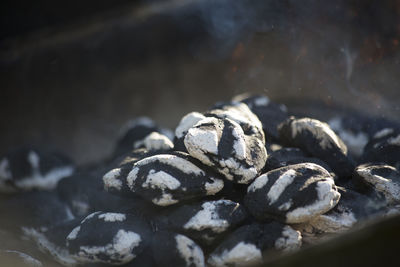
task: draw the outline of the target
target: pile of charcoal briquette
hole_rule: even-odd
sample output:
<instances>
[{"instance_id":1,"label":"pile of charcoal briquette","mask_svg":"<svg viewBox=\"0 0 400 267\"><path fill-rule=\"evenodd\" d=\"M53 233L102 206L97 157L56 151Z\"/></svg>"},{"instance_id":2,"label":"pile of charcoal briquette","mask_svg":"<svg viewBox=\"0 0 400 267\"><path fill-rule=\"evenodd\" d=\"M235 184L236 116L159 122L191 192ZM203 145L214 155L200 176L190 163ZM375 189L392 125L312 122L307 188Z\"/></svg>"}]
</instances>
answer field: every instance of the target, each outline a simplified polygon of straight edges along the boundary
<instances>
[{"instance_id":1,"label":"pile of charcoal briquette","mask_svg":"<svg viewBox=\"0 0 400 267\"><path fill-rule=\"evenodd\" d=\"M271 257L292 251L375 218L400 213L400 130L396 125L380 126L371 120L359 120L359 124L349 121L349 116L335 116L327 123L309 117L291 116L286 107L272 102L265 96L239 96L228 102L219 103L205 112L191 112L182 118L174 133L158 126L149 118L137 118L123 128L113 154L109 159L97 164L77 167L66 157L56 152L33 147L23 147L10 152L0 159L1 222L0 229L14 233L52 257L57 262L67 266L105 266L112 265L135 266L246 266L265 262ZM2 254L16 254L2 245ZM29 257L21 250L19 256L25 260Z\"/></svg>"}]
</instances>

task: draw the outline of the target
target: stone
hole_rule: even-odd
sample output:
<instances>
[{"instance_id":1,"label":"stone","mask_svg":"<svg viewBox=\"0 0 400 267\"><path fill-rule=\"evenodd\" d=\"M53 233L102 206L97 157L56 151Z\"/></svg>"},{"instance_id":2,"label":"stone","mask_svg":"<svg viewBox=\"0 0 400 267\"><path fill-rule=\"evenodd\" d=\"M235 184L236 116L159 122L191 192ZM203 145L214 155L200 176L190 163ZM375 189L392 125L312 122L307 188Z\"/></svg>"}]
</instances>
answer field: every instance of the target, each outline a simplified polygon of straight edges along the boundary
<instances>
[{"instance_id":1,"label":"stone","mask_svg":"<svg viewBox=\"0 0 400 267\"><path fill-rule=\"evenodd\" d=\"M245 205L253 216L260 220L276 219L288 223L300 223L305 222L332 209L339 201L340 195L329 172L320 166L312 163L302 163L280 168L270 171L256 178L253 183L249 185L244 201Z\"/></svg>"}]
</instances>

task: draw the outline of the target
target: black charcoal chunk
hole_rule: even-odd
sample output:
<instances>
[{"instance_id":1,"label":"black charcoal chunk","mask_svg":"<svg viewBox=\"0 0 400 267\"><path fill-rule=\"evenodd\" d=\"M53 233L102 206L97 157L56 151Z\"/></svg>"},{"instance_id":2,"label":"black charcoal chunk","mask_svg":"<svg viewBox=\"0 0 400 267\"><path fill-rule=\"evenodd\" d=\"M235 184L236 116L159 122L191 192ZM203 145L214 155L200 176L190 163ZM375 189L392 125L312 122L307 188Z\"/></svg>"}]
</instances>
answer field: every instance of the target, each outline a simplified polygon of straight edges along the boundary
<instances>
[{"instance_id":1,"label":"black charcoal chunk","mask_svg":"<svg viewBox=\"0 0 400 267\"><path fill-rule=\"evenodd\" d=\"M341 195L339 202L335 207L326 213L315 217L304 225L304 230L310 233L335 233L348 230L358 222L370 218L379 213L380 210L384 207L384 203L377 202L371 198L349 189L338 187L338 190Z\"/></svg>"},{"instance_id":2,"label":"black charcoal chunk","mask_svg":"<svg viewBox=\"0 0 400 267\"><path fill-rule=\"evenodd\" d=\"M261 122L255 114L251 111L247 105L243 103L236 102L225 105L221 105L219 108L210 110L204 114L207 117L215 117L224 120L229 119L239 124L243 131L245 135L255 137L259 139L265 145L265 137Z\"/></svg>"},{"instance_id":3,"label":"black charcoal chunk","mask_svg":"<svg viewBox=\"0 0 400 267\"><path fill-rule=\"evenodd\" d=\"M31 147L23 147L12 151L0 159L0 192L9 192L28 191L36 189L41 190L51 190L55 188L60 180L70 175L74 172L74 167L71 161L65 156L57 152L38 149Z\"/></svg>"},{"instance_id":4,"label":"black charcoal chunk","mask_svg":"<svg viewBox=\"0 0 400 267\"><path fill-rule=\"evenodd\" d=\"M184 235L165 231L162 231L155 233L152 243L152 253L157 266L195 267L201 267L205 266L204 255L201 247L197 245L194 241Z\"/></svg>"},{"instance_id":5,"label":"black charcoal chunk","mask_svg":"<svg viewBox=\"0 0 400 267\"><path fill-rule=\"evenodd\" d=\"M56 262L66 266L73 266L78 263L72 256L69 252L66 245L66 238L73 229L80 224L82 217L51 225L49 228L41 229L26 227L23 230L24 237L31 239L38 247L41 251L50 254Z\"/></svg>"},{"instance_id":6,"label":"black charcoal chunk","mask_svg":"<svg viewBox=\"0 0 400 267\"><path fill-rule=\"evenodd\" d=\"M33 192L26 192L15 195L0 202L0 214L2 214L2 218L0 221L0 226L3 228L18 232L23 227L42 228L46 228L54 224L69 220L75 218L67 204L60 200L57 194L53 192L41 191L35 191Z\"/></svg>"},{"instance_id":7,"label":"black charcoal chunk","mask_svg":"<svg viewBox=\"0 0 400 267\"><path fill-rule=\"evenodd\" d=\"M267 224L254 224L242 226L229 235L209 256L207 262L211 266L252 266L256 264L261 264L270 251L282 251L284 252L298 249L301 245L301 236L300 232L294 230L289 226L276 222L272 222Z\"/></svg>"},{"instance_id":8,"label":"black charcoal chunk","mask_svg":"<svg viewBox=\"0 0 400 267\"><path fill-rule=\"evenodd\" d=\"M267 157L267 153L264 145L264 141L257 137L257 132L253 135L247 135L239 124L229 118L221 119L210 117L202 120L188 130L184 141L186 148L191 156L199 160L206 165L210 166L223 175L229 180L237 183L248 184L254 179L264 166ZM257 131L257 127L247 129L250 131L254 130Z\"/></svg>"},{"instance_id":9,"label":"black charcoal chunk","mask_svg":"<svg viewBox=\"0 0 400 267\"><path fill-rule=\"evenodd\" d=\"M263 128L266 135L274 140L278 140L278 135L277 126L282 122L288 118L287 109L285 105L273 103L267 96L261 95L257 95L251 96L245 94L239 95L233 98L233 101L238 101L247 104L250 109L259 119L262 123Z\"/></svg>"},{"instance_id":10,"label":"black charcoal chunk","mask_svg":"<svg viewBox=\"0 0 400 267\"><path fill-rule=\"evenodd\" d=\"M152 132L156 132L165 136L170 140L174 137L170 130L162 128L156 125L154 121L147 117L139 117L128 122L124 125L120 131L119 137L114 152L114 156L121 155L132 150L133 149L141 147L144 143L144 139L149 136ZM164 145L171 145L167 141Z\"/></svg>"},{"instance_id":11,"label":"black charcoal chunk","mask_svg":"<svg viewBox=\"0 0 400 267\"><path fill-rule=\"evenodd\" d=\"M1 264L4 266L16 266L37 267L42 267L43 265L40 261L25 253L19 251L13 250L0 250L0 254Z\"/></svg>"},{"instance_id":12,"label":"black charcoal chunk","mask_svg":"<svg viewBox=\"0 0 400 267\"><path fill-rule=\"evenodd\" d=\"M171 212L168 216L169 223L173 230L184 234L203 244L210 244L215 240L238 226L245 221L247 217L247 213L241 204L228 200L218 200L214 201L207 201L200 203L182 206Z\"/></svg>"},{"instance_id":13,"label":"black charcoal chunk","mask_svg":"<svg viewBox=\"0 0 400 267\"><path fill-rule=\"evenodd\" d=\"M187 152L186 148L184 144L184 138L187 133L188 130L201 120L205 118L206 117L202 114L198 112L191 112L187 114L180 120L180 121L178 125L175 130L174 147L174 149L178 151Z\"/></svg>"},{"instance_id":14,"label":"black charcoal chunk","mask_svg":"<svg viewBox=\"0 0 400 267\"><path fill-rule=\"evenodd\" d=\"M134 149L143 148L150 151L168 151L173 149L174 148L174 144L173 143L167 136L160 133L153 131L155 132L152 132L148 135L142 140L136 141L134 144Z\"/></svg>"},{"instance_id":15,"label":"black charcoal chunk","mask_svg":"<svg viewBox=\"0 0 400 267\"><path fill-rule=\"evenodd\" d=\"M151 232L148 223L143 219L137 215L120 213L106 212L95 212L86 217L83 221L70 232L66 239L68 251L77 262L82 263L105 263L115 265L121 265L129 262L138 256L148 245L151 238Z\"/></svg>"},{"instance_id":16,"label":"black charcoal chunk","mask_svg":"<svg viewBox=\"0 0 400 267\"><path fill-rule=\"evenodd\" d=\"M388 204L393 205L400 204L400 172L395 168L389 165L383 163L377 164L369 163L371 164L363 164L359 166L355 169L355 179L356 179L365 185L384 196Z\"/></svg>"},{"instance_id":17,"label":"black charcoal chunk","mask_svg":"<svg viewBox=\"0 0 400 267\"><path fill-rule=\"evenodd\" d=\"M266 220L272 218L288 223L299 223L308 221L312 218L328 211L334 207L339 201L340 195L329 172L320 166L312 163L300 163L302 164L291 165L270 171L256 178L252 184L248 187L244 202L250 213L259 220Z\"/></svg>"},{"instance_id":18,"label":"black charcoal chunk","mask_svg":"<svg viewBox=\"0 0 400 267\"><path fill-rule=\"evenodd\" d=\"M350 177L353 171L354 167L352 160L347 155L347 147L343 142L332 130L327 124L317 120L309 118L301 118L297 119L291 116L287 121L279 125L278 130L281 141L287 145L300 148L305 152L312 156L320 159L327 163L339 177Z\"/></svg>"},{"instance_id":19,"label":"black charcoal chunk","mask_svg":"<svg viewBox=\"0 0 400 267\"><path fill-rule=\"evenodd\" d=\"M271 170L289 165L294 159L307 157L306 156L302 150L298 148L282 148L275 151L271 152L268 156L265 166L266 170Z\"/></svg>"},{"instance_id":20,"label":"black charcoal chunk","mask_svg":"<svg viewBox=\"0 0 400 267\"><path fill-rule=\"evenodd\" d=\"M110 211L115 211L130 207L127 202L119 196L114 195L104 190L101 176L96 176L90 173L83 172L79 172L61 181L57 187L57 191L61 199L66 202L75 216L85 216L97 210Z\"/></svg>"},{"instance_id":21,"label":"black charcoal chunk","mask_svg":"<svg viewBox=\"0 0 400 267\"><path fill-rule=\"evenodd\" d=\"M125 182L133 194L139 195L145 199L152 202L157 205L164 206L175 204L181 201L215 194L223 188L223 180L218 178L218 176L205 171L201 163L182 152L167 154L161 154L147 157L134 163L129 173L122 170L114 170L104 176L104 185L107 190L124 190Z\"/></svg>"},{"instance_id":22,"label":"black charcoal chunk","mask_svg":"<svg viewBox=\"0 0 400 267\"><path fill-rule=\"evenodd\" d=\"M386 163L397 168L400 168L400 130L396 130L392 128L385 128L378 132L373 137L364 148L364 153L361 162L365 163L372 162L381 162Z\"/></svg>"}]
</instances>

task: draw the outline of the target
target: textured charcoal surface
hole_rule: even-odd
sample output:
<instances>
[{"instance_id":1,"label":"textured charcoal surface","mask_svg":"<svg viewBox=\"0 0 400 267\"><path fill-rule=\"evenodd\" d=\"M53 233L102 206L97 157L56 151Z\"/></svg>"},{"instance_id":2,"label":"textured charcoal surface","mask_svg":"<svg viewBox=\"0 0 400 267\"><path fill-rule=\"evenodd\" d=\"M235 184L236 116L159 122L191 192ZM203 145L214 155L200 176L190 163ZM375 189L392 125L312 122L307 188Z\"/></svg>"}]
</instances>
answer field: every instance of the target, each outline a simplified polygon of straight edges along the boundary
<instances>
[{"instance_id":1,"label":"textured charcoal surface","mask_svg":"<svg viewBox=\"0 0 400 267\"><path fill-rule=\"evenodd\" d=\"M364 153L360 161L364 163L373 162L383 162L398 168L400 168L400 130L392 128L386 128L377 132L364 148Z\"/></svg>"},{"instance_id":2,"label":"textured charcoal surface","mask_svg":"<svg viewBox=\"0 0 400 267\"><path fill-rule=\"evenodd\" d=\"M94 263L98 262L102 263L119 264L127 263L133 259L141 253L149 243L151 237L150 228L146 221L136 215L130 214L106 212L95 212L86 217L83 221L70 232L66 239L69 252L78 262L85 263Z\"/></svg>"},{"instance_id":3,"label":"textured charcoal surface","mask_svg":"<svg viewBox=\"0 0 400 267\"><path fill-rule=\"evenodd\" d=\"M248 128L249 134L255 131L254 135L247 135L240 125L229 118L221 119L210 117L200 121L190 129L185 137L184 143L190 155L196 158L206 165L210 166L223 175L227 179L238 183L242 183L246 184L255 178L259 171L264 167L267 155L263 140L257 137L259 128L255 127Z\"/></svg>"},{"instance_id":4,"label":"textured charcoal surface","mask_svg":"<svg viewBox=\"0 0 400 267\"><path fill-rule=\"evenodd\" d=\"M60 180L70 175L74 172L74 167L72 161L65 156L57 152L51 151L46 151L29 146L25 146L11 151L0 159L0 192L5 192L28 191L36 189L43 190L50 190L55 188Z\"/></svg>"},{"instance_id":5,"label":"textured charcoal surface","mask_svg":"<svg viewBox=\"0 0 400 267\"><path fill-rule=\"evenodd\" d=\"M209 195L213 195L220 191L223 187L223 181L213 174L209 174L204 170L199 162L183 152L177 152L168 154L160 154L144 158L134 163L129 173L124 172L116 176L114 183L108 183L117 188L122 188L123 183L127 183L132 194L136 194L157 205L164 206L175 204L181 201ZM125 175L120 177L119 175Z\"/></svg>"},{"instance_id":6,"label":"textured charcoal surface","mask_svg":"<svg viewBox=\"0 0 400 267\"><path fill-rule=\"evenodd\" d=\"M302 163L273 170L262 175L256 178L254 182L249 186L245 198L245 204L251 214L255 217L261 220L265 220L273 218L283 222L292 223L298 223L305 222L318 215L325 213L334 207L339 201L340 195L334 183L332 176L322 167L312 163Z\"/></svg>"},{"instance_id":7,"label":"textured charcoal surface","mask_svg":"<svg viewBox=\"0 0 400 267\"><path fill-rule=\"evenodd\" d=\"M244 266L248 265L261 264L266 251L276 250L277 251L284 250L288 251L298 249L301 245L301 236L300 232L294 230L289 226L276 222L272 222L267 224L251 224L240 227L227 237L210 255L207 261L208 264L212 266Z\"/></svg>"},{"instance_id":8,"label":"textured charcoal surface","mask_svg":"<svg viewBox=\"0 0 400 267\"><path fill-rule=\"evenodd\" d=\"M282 104L277 104L273 102L267 97L263 95L258 95L250 96L246 94L242 95L239 95L233 98L233 101L239 101L247 104L250 109L258 118L262 123L263 128L266 136L274 141L278 140L278 135L277 126L282 122L288 118L288 115L286 106Z\"/></svg>"},{"instance_id":9,"label":"textured charcoal surface","mask_svg":"<svg viewBox=\"0 0 400 267\"><path fill-rule=\"evenodd\" d=\"M2 214L2 218L0 221L1 228L19 232L22 227L35 227L33 228L47 227L73 218L73 215L66 203L62 202L56 193L43 191L20 193L7 199L0 201L0 213Z\"/></svg>"},{"instance_id":10,"label":"textured charcoal surface","mask_svg":"<svg viewBox=\"0 0 400 267\"><path fill-rule=\"evenodd\" d=\"M195 204L181 206L167 215L170 227L175 231L183 233L189 237L199 241L202 244L208 245L219 239L227 233L241 224L247 219L248 215L244 207L238 203L228 200L218 200L214 201L208 201Z\"/></svg>"},{"instance_id":11,"label":"textured charcoal surface","mask_svg":"<svg viewBox=\"0 0 400 267\"><path fill-rule=\"evenodd\" d=\"M145 138L153 132L157 132L164 135L169 139L173 138L171 131L157 126L155 122L149 118L145 117L141 117L127 122L124 126L120 131L120 135L117 141L116 146L114 150L114 156L121 155L132 150L132 149L141 147Z\"/></svg>"},{"instance_id":12,"label":"textured charcoal surface","mask_svg":"<svg viewBox=\"0 0 400 267\"><path fill-rule=\"evenodd\" d=\"M184 235L171 232L161 231L154 234L151 246L152 246L152 254L157 265L158 266L172 266L183 267L187 266L194 267L204 267L205 265L204 255L202 250L200 246L196 244L193 240Z\"/></svg>"},{"instance_id":13,"label":"textured charcoal surface","mask_svg":"<svg viewBox=\"0 0 400 267\"><path fill-rule=\"evenodd\" d=\"M339 177L344 178L350 177L354 168L354 164L347 154L347 147L343 142L332 130L327 124L317 120L309 118L300 118L298 119L291 117L283 123L279 125L278 129L280 138L283 143L291 146L298 147L307 153L326 162L334 171Z\"/></svg>"},{"instance_id":14,"label":"textured charcoal surface","mask_svg":"<svg viewBox=\"0 0 400 267\"><path fill-rule=\"evenodd\" d=\"M355 170L355 179L367 187L374 191L383 196L388 204L393 205L400 204L400 172L395 168L389 165L381 163L381 164L372 164L363 164L358 166Z\"/></svg>"}]
</instances>

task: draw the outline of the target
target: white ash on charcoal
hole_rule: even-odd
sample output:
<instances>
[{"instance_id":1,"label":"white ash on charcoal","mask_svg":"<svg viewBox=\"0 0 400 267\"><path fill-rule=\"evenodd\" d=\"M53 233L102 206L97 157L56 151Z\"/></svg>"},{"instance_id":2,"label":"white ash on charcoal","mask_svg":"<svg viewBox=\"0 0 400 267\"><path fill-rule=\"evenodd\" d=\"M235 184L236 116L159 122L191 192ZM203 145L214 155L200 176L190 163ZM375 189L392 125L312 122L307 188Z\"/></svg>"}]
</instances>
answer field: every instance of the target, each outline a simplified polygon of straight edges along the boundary
<instances>
[{"instance_id":1,"label":"white ash on charcoal","mask_svg":"<svg viewBox=\"0 0 400 267\"><path fill-rule=\"evenodd\" d=\"M146 146L145 139L147 138L147 144L150 148L155 149L157 148L168 149L171 147L173 138L173 134L171 130L164 128L158 126L154 121L147 117L139 117L128 122L121 128L116 146L114 150L114 156L118 156L137 148ZM160 136L155 137L154 135L149 137L153 132L157 132Z\"/></svg>"},{"instance_id":2,"label":"white ash on charcoal","mask_svg":"<svg viewBox=\"0 0 400 267\"><path fill-rule=\"evenodd\" d=\"M184 138L187 133L188 130L201 120L205 118L206 117L202 114L198 112L191 112L187 114L180 120L180 121L178 125L175 130L174 147L176 150L180 151L187 152L186 148L184 144Z\"/></svg>"},{"instance_id":3,"label":"white ash on charcoal","mask_svg":"<svg viewBox=\"0 0 400 267\"><path fill-rule=\"evenodd\" d=\"M229 118L221 119L210 117L200 121L188 130L184 140L185 146L191 156L199 160L206 165L211 167L223 175L227 179L238 183L247 184L251 182L258 174L264 166L267 156L264 141L257 137L257 133L254 135L247 135L239 124ZM256 126L248 129L250 131L259 129Z\"/></svg>"},{"instance_id":4,"label":"white ash on charcoal","mask_svg":"<svg viewBox=\"0 0 400 267\"><path fill-rule=\"evenodd\" d=\"M73 229L80 223L83 218L81 217L70 220L54 224L48 228L40 228L24 227L23 230L24 237L25 237L33 241L38 247L41 251L52 256L55 261L63 265L68 266L74 266L78 264L78 263L72 256L69 252L66 245L66 238Z\"/></svg>"},{"instance_id":5,"label":"white ash on charcoal","mask_svg":"<svg viewBox=\"0 0 400 267\"><path fill-rule=\"evenodd\" d=\"M296 229L301 231L304 238L305 239L311 235L314 240L318 240L318 235L326 233L337 233L347 231L357 223L366 221L368 219L376 217L385 205L385 203L378 203L373 199L352 190L341 187L338 187L338 190L341 195L339 202L335 207L326 213L316 216L306 223L296 226Z\"/></svg>"},{"instance_id":6,"label":"white ash on charcoal","mask_svg":"<svg viewBox=\"0 0 400 267\"><path fill-rule=\"evenodd\" d=\"M356 167L355 172L355 179L360 182L366 186L383 195L386 201L389 205L393 205L400 204L400 172L395 168L389 165L382 163L371 163L367 164L363 164Z\"/></svg>"},{"instance_id":7,"label":"white ash on charcoal","mask_svg":"<svg viewBox=\"0 0 400 267\"><path fill-rule=\"evenodd\" d=\"M65 156L57 152L43 150L31 147L23 147L18 149L11 151L4 156L0 158L0 192L9 193L22 191L41 190L51 190L55 188L60 180L70 175L74 172L74 166L71 160Z\"/></svg>"},{"instance_id":8,"label":"white ash on charcoal","mask_svg":"<svg viewBox=\"0 0 400 267\"><path fill-rule=\"evenodd\" d=\"M108 180L105 186L110 186L117 189L123 186L120 181L127 184L132 194L136 194L153 203L159 206L168 206L186 200L202 197L209 195L214 195L222 189L224 185L223 180L218 178L218 175L209 174L204 170L199 162L183 152L178 152L169 154L160 154L148 157L133 163L132 167L129 173L123 177L118 176L127 174L121 172L113 178L116 182L112 183Z\"/></svg>"},{"instance_id":9,"label":"white ash on charcoal","mask_svg":"<svg viewBox=\"0 0 400 267\"><path fill-rule=\"evenodd\" d=\"M233 97L233 101L245 103L249 108L258 118L262 122L262 126L267 137L273 140L279 140L278 135L277 126L282 122L286 120L289 116L287 112L287 107L282 104L277 104L271 101L267 96L261 95L253 95L244 94Z\"/></svg>"},{"instance_id":10,"label":"white ash on charcoal","mask_svg":"<svg viewBox=\"0 0 400 267\"><path fill-rule=\"evenodd\" d=\"M13 250L0 250L0 257L2 265L7 266L17 266L38 267L42 267L43 265L40 261L25 253L19 251Z\"/></svg>"},{"instance_id":11,"label":"white ash on charcoal","mask_svg":"<svg viewBox=\"0 0 400 267\"><path fill-rule=\"evenodd\" d=\"M156 233L155 232L151 245L152 249L152 253L156 266L196 267L204 267L205 265L204 254L200 246L196 244L193 240L184 235L171 232L161 231Z\"/></svg>"},{"instance_id":12,"label":"white ash on charcoal","mask_svg":"<svg viewBox=\"0 0 400 267\"><path fill-rule=\"evenodd\" d=\"M354 168L354 164L347 154L347 147L343 142L333 131L328 124L315 119L307 118L297 118L291 117L286 121L279 125L278 129L280 138L284 144L300 148L305 152L312 156L320 159L327 163L340 178L346 178L350 177Z\"/></svg>"},{"instance_id":13,"label":"white ash on charcoal","mask_svg":"<svg viewBox=\"0 0 400 267\"><path fill-rule=\"evenodd\" d=\"M219 245L209 256L207 262L211 266L252 266L256 264L261 264L268 256L271 251L281 251L286 252L295 250L300 248L302 238L300 233L289 226L276 222L272 222L267 224L253 224L240 227L231 234L223 241Z\"/></svg>"},{"instance_id":14,"label":"white ash on charcoal","mask_svg":"<svg viewBox=\"0 0 400 267\"><path fill-rule=\"evenodd\" d=\"M300 163L302 164L291 165L270 171L256 178L253 183L249 185L244 201L245 205L253 216L260 220L274 219L288 223L300 223L309 221L314 217L324 213L333 208L338 202L340 198L340 194L337 190L332 177L327 170L313 163Z\"/></svg>"},{"instance_id":15,"label":"white ash on charcoal","mask_svg":"<svg viewBox=\"0 0 400 267\"><path fill-rule=\"evenodd\" d=\"M137 215L120 213L104 212L95 212L86 217L83 221L70 232L66 238L67 247L70 254L78 263L105 263L115 265L121 265L129 262L143 252L150 242L151 236L150 228L147 222Z\"/></svg>"},{"instance_id":16,"label":"white ash on charcoal","mask_svg":"<svg viewBox=\"0 0 400 267\"><path fill-rule=\"evenodd\" d=\"M243 223L248 217L246 210L241 204L228 200L217 200L215 201L208 201L179 207L175 210L171 211L167 216L168 222L168 226L174 231L182 233L193 239L198 241L202 244L208 245L221 238L227 233Z\"/></svg>"},{"instance_id":17,"label":"white ash on charcoal","mask_svg":"<svg viewBox=\"0 0 400 267\"><path fill-rule=\"evenodd\" d=\"M134 149L140 148L144 148L150 151L156 150L167 151L171 150L175 147L174 146L173 142L166 136L157 132L151 132L150 134L146 136L143 140L136 141L133 145Z\"/></svg>"},{"instance_id":18,"label":"white ash on charcoal","mask_svg":"<svg viewBox=\"0 0 400 267\"><path fill-rule=\"evenodd\" d=\"M262 126L262 124L258 117L251 111L247 105L243 103L235 102L236 103L222 104L215 109L211 109L203 114L207 117L215 117L223 120L225 119L229 119L239 124L246 136L250 136L258 138L265 146L265 135Z\"/></svg>"},{"instance_id":19,"label":"white ash on charcoal","mask_svg":"<svg viewBox=\"0 0 400 267\"><path fill-rule=\"evenodd\" d=\"M19 233L22 228L25 227L39 228L44 229L61 222L73 219L74 217L68 205L61 200L55 192L39 191L32 192L26 192L17 194L5 199L0 202L0 214L2 214L2 218L0 221L0 228L7 229L14 232Z\"/></svg>"},{"instance_id":20,"label":"white ash on charcoal","mask_svg":"<svg viewBox=\"0 0 400 267\"><path fill-rule=\"evenodd\" d=\"M364 163L375 162L381 162L386 163L397 168L400 168L400 130L392 128L385 128L376 133L372 139L367 144L364 149L364 153L360 161Z\"/></svg>"}]
</instances>

